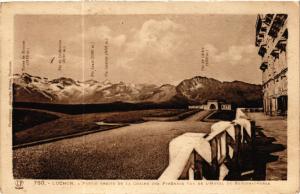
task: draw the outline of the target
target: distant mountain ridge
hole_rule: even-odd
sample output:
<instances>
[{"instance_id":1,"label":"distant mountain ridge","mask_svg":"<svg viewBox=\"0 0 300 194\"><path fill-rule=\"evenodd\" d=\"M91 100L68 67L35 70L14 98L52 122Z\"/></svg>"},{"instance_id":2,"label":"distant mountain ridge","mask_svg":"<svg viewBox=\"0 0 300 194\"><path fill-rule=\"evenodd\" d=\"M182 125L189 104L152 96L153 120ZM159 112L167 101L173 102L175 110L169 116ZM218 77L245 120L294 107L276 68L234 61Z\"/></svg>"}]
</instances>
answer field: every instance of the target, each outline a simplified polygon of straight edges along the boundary
<instances>
[{"instance_id":1,"label":"distant mountain ridge","mask_svg":"<svg viewBox=\"0 0 300 194\"><path fill-rule=\"evenodd\" d=\"M107 80L101 82L94 80L89 80L81 82L68 78L63 77L51 80L37 76L33 76L24 72L23 74L15 74L13 79L14 101L19 102L34 102L47 103L70 104L95 104L119 102L140 103L147 102L159 104L164 103L198 104L203 103L210 99L214 99L221 100L238 105L257 104L261 104L262 98L261 86L238 81L228 82L221 82L215 79L198 76L184 80L176 86L169 84L159 86L152 84L128 84L123 82L113 83Z\"/></svg>"},{"instance_id":2,"label":"distant mountain ridge","mask_svg":"<svg viewBox=\"0 0 300 194\"><path fill-rule=\"evenodd\" d=\"M198 76L195 77L190 79L184 80L176 87L177 93L181 98L188 99L190 104L201 104L205 103L208 99L214 99L222 101L240 106L262 106L262 89L261 85L252 84L240 81L226 82L222 82L212 78L209 78Z\"/></svg>"}]
</instances>

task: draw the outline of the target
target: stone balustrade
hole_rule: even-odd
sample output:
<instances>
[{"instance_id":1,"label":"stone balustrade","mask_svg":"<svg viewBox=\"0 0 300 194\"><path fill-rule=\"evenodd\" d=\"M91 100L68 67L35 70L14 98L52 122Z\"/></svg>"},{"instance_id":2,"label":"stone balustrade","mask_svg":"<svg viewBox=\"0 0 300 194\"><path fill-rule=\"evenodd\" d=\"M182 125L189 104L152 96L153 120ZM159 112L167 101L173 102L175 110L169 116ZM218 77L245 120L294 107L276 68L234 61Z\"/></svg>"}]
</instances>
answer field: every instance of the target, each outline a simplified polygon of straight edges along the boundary
<instances>
[{"instance_id":1,"label":"stone balustrade","mask_svg":"<svg viewBox=\"0 0 300 194\"><path fill-rule=\"evenodd\" d=\"M253 154L255 137L255 122L249 119L244 110L246 109L238 108L236 112L236 119L232 121L219 121L211 126L211 131L209 134L199 133L186 133L175 138L169 143L169 164L168 166L158 180L175 180L179 179L206 180L217 180L232 179L237 180L241 175L242 171L241 171L243 163L241 155L242 156L243 152L250 150L249 154Z\"/></svg>"}]
</instances>

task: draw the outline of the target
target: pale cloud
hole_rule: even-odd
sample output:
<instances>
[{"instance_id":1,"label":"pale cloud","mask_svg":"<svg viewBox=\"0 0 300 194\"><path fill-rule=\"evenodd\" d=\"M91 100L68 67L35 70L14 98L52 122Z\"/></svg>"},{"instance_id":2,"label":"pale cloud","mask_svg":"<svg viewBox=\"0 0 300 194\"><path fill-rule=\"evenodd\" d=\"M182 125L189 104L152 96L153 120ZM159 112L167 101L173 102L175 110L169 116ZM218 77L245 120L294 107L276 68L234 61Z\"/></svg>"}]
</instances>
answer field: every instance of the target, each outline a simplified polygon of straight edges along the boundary
<instances>
[{"instance_id":1,"label":"pale cloud","mask_svg":"<svg viewBox=\"0 0 300 194\"><path fill-rule=\"evenodd\" d=\"M82 64L82 57L80 56L71 55L71 54L66 55L65 63L63 63L59 64L57 55L50 55L40 54L36 53L32 58L30 62L30 68L26 72L31 74L34 75L41 75L44 77L52 78L61 77L66 76L64 77L69 77L67 72L73 72L74 75L78 80L83 79L83 72L84 68ZM61 71L58 70L59 65L61 65ZM41 65L43 70L41 73Z\"/></svg>"},{"instance_id":2,"label":"pale cloud","mask_svg":"<svg viewBox=\"0 0 300 194\"><path fill-rule=\"evenodd\" d=\"M181 80L197 76L212 77L222 81L239 80L255 83L261 83L261 73L259 69L260 58L254 45L256 16L204 15L160 15L154 16L150 15L138 17L115 16L108 20L99 15L86 20L84 27L78 18L71 17L63 20L59 17L53 16L45 16L45 20L36 20L31 16L18 22L18 33L15 38L16 42L15 57L17 63L15 69L20 69L22 65L20 53L22 49L21 41L26 40L30 46L31 58L31 65L26 69L33 74L42 75L53 78L63 76L79 79L89 76L92 68L91 61L91 42L95 43L95 56L94 61L95 75L94 79L100 80L109 79L113 82L122 81L136 83L153 83L157 84L168 83L178 84ZM62 44L66 46L66 61L61 72L56 71L58 66L56 59L50 64L51 59L58 56L58 40L62 40ZM203 61L202 50L203 46L209 52L209 64L203 68ZM108 78L104 77L106 55L108 55ZM45 22L50 20L53 30L49 30L49 22ZM119 22L127 19L124 25ZM108 54L104 52L107 44ZM109 43L104 43L107 38ZM43 67L41 72L41 64Z\"/></svg>"},{"instance_id":3,"label":"pale cloud","mask_svg":"<svg viewBox=\"0 0 300 194\"><path fill-rule=\"evenodd\" d=\"M85 40L85 42L103 42L107 39L113 46L120 47L125 43L127 38L126 35L122 34L120 34L114 35L113 30L110 28L104 25L100 25L102 26L93 26L88 28L72 37L69 37L68 42L75 42L75 44L82 43L79 41L78 43L78 40Z\"/></svg>"},{"instance_id":4,"label":"pale cloud","mask_svg":"<svg viewBox=\"0 0 300 194\"><path fill-rule=\"evenodd\" d=\"M230 46L226 51L216 54L214 58L216 62L220 63L221 62L226 62L231 64L232 65L236 65L243 61L250 54L252 54L257 51L254 45L244 45L240 46L232 45L234 46Z\"/></svg>"},{"instance_id":5,"label":"pale cloud","mask_svg":"<svg viewBox=\"0 0 300 194\"><path fill-rule=\"evenodd\" d=\"M218 50L214 45L210 44L206 44L205 43L204 48L209 51L209 53L213 54L214 56L218 51Z\"/></svg>"},{"instance_id":6,"label":"pale cloud","mask_svg":"<svg viewBox=\"0 0 300 194\"><path fill-rule=\"evenodd\" d=\"M213 63L220 63L224 64L225 63L229 63L232 65L236 65L243 61L249 61L249 54L250 56L256 53L257 51L256 47L253 45L243 45L239 46L235 45L230 46L227 50L220 52L214 45L210 44L206 44L204 47L209 52L210 58L211 59Z\"/></svg>"},{"instance_id":7,"label":"pale cloud","mask_svg":"<svg viewBox=\"0 0 300 194\"><path fill-rule=\"evenodd\" d=\"M135 61L138 61L141 57L146 56L151 56L162 59L162 60L172 58L176 53L181 46L185 37L184 33L186 29L182 26L168 19L162 20L154 20L152 19L144 22L140 29L131 29L132 37L131 41L126 43L124 53L119 59L117 63L119 66L130 69L135 65Z\"/></svg>"},{"instance_id":8,"label":"pale cloud","mask_svg":"<svg viewBox=\"0 0 300 194\"><path fill-rule=\"evenodd\" d=\"M244 66L248 72L258 72L254 70L251 56L257 56L255 45L231 45L225 50L220 50L216 45L209 43L195 47L193 40L183 26L168 19L162 20L151 20L153 19L144 22L140 28L131 30L130 40L124 43L124 50L117 58L115 65L124 71L124 74L131 75L137 79L134 75L144 75L136 80L142 82L149 80L160 82L179 83L178 78L183 77L181 73L187 78L198 75L201 75L216 78L222 81L228 80L242 80L252 82L252 75L237 75L233 73ZM209 57L209 65L201 72L201 54L199 52L203 46L208 51ZM190 45L193 45L192 50Z\"/></svg>"},{"instance_id":9,"label":"pale cloud","mask_svg":"<svg viewBox=\"0 0 300 194\"><path fill-rule=\"evenodd\" d=\"M126 40L126 36L123 34L121 35L119 35L112 38L112 40L113 44L119 47L121 47L123 44L124 46L124 44Z\"/></svg>"},{"instance_id":10,"label":"pale cloud","mask_svg":"<svg viewBox=\"0 0 300 194\"><path fill-rule=\"evenodd\" d=\"M255 74L259 73L259 68L255 66L257 66L256 62L258 59L257 51L254 45L235 45L229 46L227 50L223 51L219 51L214 45L210 44L206 44L204 47L208 50L209 56L209 66L205 70L205 75L209 77L214 77L222 81L227 81L240 80L249 82L253 82L253 73ZM234 72L240 72L237 74Z\"/></svg>"},{"instance_id":11,"label":"pale cloud","mask_svg":"<svg viewBox=\"0 0 300 194\"><path fill-rule=\"evenodd\" d=\"M89 28L81 34L80 35L88 39L94 39L92 40L99 39L110 38L111 36L112 30L108 27L103 25L101 26L93 26Z\"/></svg>"},{"instance_id":12,"label":"pale cloud","mask_svg":"<svg viewBox=\"0 0 300 194\"><path fill-rule=\"evenodd\" d=\"M182 35L185 31L184 27L168 19L159 21L155 20L149 20L145 22L140 30L136 34L136 38L135 42L130 46L134 47L138 45L144 49L149 49L150 52L156 51L159 54L163 55L163 57L168 57L172 56L173 52L179 47L182 42L183 35ZM136 48L132 48L130 49L134 49Z\"/></svg>"}]
</instances>

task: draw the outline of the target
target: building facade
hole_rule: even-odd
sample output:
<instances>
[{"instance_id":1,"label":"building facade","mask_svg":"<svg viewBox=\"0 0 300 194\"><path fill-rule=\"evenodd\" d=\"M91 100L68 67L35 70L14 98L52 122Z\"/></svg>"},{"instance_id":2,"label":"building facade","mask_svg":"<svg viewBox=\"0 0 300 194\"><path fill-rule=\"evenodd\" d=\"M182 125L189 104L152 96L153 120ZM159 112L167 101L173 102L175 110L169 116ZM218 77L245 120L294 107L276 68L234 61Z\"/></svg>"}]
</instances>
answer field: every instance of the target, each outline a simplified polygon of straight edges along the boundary
<instances>
[{"instance_id":1,"label":"building facade","mask_svg":"<svg viewBox=\"0 0 300 194\"><path fill-rule=\"evenodd\" d=\"M262 61L261 60L260 68L262 72L262 80L264 112L269 115L287 115L288 102L287 87L288 89L287 80L287 72L288 68L287 63L287 51L286 53L288 35L287 22L287 14L266 14L264 15L258 15L256 25L256 39L255 44L258 49L258 53L261 57Z\"/></svg>"},{"instance_id":2,"label":"building facade","mask_svg":"<svg viewBox=\"0 0 300 194\"><path fill-rule=\"evenodd\" d=\"M206 104L196 105L189 106L189 109L193 109L208 110L231 110L232 108L231 109L231 104L227 104L223 102L219 102L218 100L208 100Z\"/></svg>"},{"instance_id":3,"label":"building facade","mask_svg":"<svg viewBox=\"0 0 300 194\"><path fill-rule=\"evenodd\" d=\"M221 104L221 110L231 110L232 109L231 104Z\"/></svg>"}]
</instances>

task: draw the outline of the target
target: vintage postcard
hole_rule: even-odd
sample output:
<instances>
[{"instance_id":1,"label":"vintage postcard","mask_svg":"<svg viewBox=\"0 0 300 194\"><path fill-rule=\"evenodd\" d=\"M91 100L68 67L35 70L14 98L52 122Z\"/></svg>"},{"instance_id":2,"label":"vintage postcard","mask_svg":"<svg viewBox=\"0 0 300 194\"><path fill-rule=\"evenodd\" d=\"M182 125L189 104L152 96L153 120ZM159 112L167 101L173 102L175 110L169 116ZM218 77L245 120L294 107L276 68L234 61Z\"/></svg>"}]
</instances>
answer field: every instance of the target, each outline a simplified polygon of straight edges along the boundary
<instances>
[{"instance_id":1,"label":"vintage postcard","mask_svg":"<svg viewBox=\"0 0 300 194\"><path fill-rule=\"evenodd\" d=\"M1 8L1 137L1 190L3 194L77 193L84 194L135 193L159 194L212 193L275 193L290 194L299 192L299 2L90 2L20 3L2 3Z\"/></svg>"}]
</instances>

